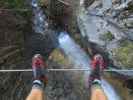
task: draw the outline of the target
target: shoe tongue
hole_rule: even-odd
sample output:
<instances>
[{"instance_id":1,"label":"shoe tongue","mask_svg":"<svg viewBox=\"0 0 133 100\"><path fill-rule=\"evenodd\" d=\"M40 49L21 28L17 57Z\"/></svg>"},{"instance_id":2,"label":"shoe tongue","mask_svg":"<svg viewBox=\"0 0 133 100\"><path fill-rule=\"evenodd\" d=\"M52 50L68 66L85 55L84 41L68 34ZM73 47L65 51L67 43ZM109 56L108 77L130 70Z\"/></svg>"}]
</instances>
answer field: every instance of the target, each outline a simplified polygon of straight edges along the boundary
<instances>
[{"instance_id":1,"label":"shoe tongue","mask_svg":"<svg viewBox=\"0 0 133 100\"><path fill-rule=\"evenodd\" d=\"M37 59L35 63L35 65L41 66L44 65L43 61L41 59Z\"/></svg>"},{"instance_id":2,"label":"shoe tongue","mask_svg":"<svg viewBox=\"0 0 133 100\"><path fill-rule=\"evenodd\" d=\"M41 61L38 59L35 63L35 65L41 65Z\"/></svg>"}]
</instances>

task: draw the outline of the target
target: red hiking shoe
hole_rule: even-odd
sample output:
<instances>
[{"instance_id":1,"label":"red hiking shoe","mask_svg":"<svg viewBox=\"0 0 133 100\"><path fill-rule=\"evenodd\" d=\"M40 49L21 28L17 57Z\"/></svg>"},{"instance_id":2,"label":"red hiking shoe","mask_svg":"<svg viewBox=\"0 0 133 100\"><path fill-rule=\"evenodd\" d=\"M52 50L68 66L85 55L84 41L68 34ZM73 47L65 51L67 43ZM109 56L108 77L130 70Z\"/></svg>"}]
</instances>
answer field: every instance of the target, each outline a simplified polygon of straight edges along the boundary
<instances>
[{"instance_id":1,"label":"red hiking shoe","mask_svg":"<svg viewBox=\"0 0 133 100\"><path fill-rule=\"evenodd\" d=\"M103 58L100 54L98 54L94 56L91 64L92 66L92 70L97 70L95 69L103 70L105 67L106 66Z\"/></svg>"},{"instance_id":2,"label":"red hiking shoe","mask_svg":"<svg viewBox=\"0 0 133 100\"><path fill-rule=\"evenodd\" d=\"M95 55L91 63L92 69L92 71L89 77L89 85L90 85L94 83L98 83L96 82L100 83L101 77L101 73L104 69L105 67L105 63L103 58L100 54L96 54L98 55ZM98 82L98 80L99 80L99 81Z\"/></svg>"},{"instance_id":3,"label":"red hiking shoe","mask_svg":"<svg viewBox=\"0 0 133 100\"><path fill-rule=\"evenodd\" d=\"M46 76L46 71L47 73L46 69L47 67L43 60L43 57L39 54L38 54L34 55L34 57L32 58L32 62L33 76L34 80L38 80L45 84L46 85L48 81L47 77ZM33 83L34 85L34 82Z\"/></svg>"}]
</instances>

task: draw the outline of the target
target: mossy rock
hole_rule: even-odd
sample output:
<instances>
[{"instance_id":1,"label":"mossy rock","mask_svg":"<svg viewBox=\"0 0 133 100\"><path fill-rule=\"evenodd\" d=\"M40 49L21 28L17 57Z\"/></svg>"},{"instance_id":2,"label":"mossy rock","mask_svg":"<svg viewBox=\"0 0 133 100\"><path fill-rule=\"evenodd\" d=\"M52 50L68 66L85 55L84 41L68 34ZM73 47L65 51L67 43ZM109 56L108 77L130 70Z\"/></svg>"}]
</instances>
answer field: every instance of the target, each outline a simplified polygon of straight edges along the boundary
<instances>
[{"instance_id":1,"label":"mossy rock","mask_svg":"<svg viewBox=\"0 0 133 100\"><path fill-rule=\"evenodd\" d=\"M45 6L43 5L48 6L49 1L47 0L39 0L39 3L41 6Z\"/></svg>"},{"instance_id":2,"label":"mossy rock","mask_svg":"<svg viewBox=\"0 0 133 100\"><path fill-rule=\"evenodd\" d=\"M59 64L67 66L70 64L69 60L63 55L59 49L56 49L50 54L49 59L51 59Z\"/></svg>"},{"instance_id":3,"label":"mossy rock","mask_svg":"<svg viewBox=\"0 0 133 100\"><path fill-rule=\"evenodd\" d=\"M128 68L133 68L133 43L130 41L124 41L120 43L120 47L116 49L113 50L114 56L114 58L118 64L119 65L124 67L125 69L125 67Z\"/></svg>"},{"instance_id":4,"label":"mossy rock","mask_svg":"<svg viewBox=\"0 0 133 100\"><path fill-rule=\"evenodd\" d=\"M104 41L111 41L115 38L113 34L109 31L105 33L100 36L100 39Z\"/></svg>"}]
</instances>

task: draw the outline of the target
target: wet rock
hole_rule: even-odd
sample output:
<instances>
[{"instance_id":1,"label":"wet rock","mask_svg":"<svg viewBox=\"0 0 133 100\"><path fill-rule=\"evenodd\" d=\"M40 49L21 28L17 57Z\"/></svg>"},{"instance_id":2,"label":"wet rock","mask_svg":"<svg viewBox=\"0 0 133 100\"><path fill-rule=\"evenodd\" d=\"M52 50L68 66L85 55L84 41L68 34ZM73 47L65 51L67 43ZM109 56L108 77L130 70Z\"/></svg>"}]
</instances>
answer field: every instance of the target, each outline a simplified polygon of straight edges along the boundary
<instances>
[{"instance_id":1,"label":"wet rock","mask_svg":"<svg viewBox=\"0 0 133 100\"><path fill-rule=\"evenodd\" d=\"M133 93L133 79L128 79L130 80L126 80L123 85L123 86L128 88L130 94L132 95Z\"/></svg>"}]
</instances>

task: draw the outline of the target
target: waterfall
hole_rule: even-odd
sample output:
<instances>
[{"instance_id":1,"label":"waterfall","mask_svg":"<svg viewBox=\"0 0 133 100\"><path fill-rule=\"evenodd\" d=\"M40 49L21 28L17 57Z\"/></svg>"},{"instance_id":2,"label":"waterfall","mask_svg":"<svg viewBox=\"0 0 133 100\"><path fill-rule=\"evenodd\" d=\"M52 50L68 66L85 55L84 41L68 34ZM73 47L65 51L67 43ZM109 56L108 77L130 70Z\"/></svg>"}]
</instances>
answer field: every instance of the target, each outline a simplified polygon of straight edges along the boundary
<instances>
[{"instance_id":1,"label":"waterfall","mask_svg":"<svg viewBox=\"0 0 133 100\"><path fill-rule=\"evenodd\" d=\"M39 33L44 34L44 31L47 29L48 25L47 21L46 20L46 16L41 8L40 6L39 8L39 5L38 0L32 0L31 4L33 12L34 17L33 18L33 28L36 33Z\"/></svg>"},{"instance_id":2,"label":"waterfall","mask_svg":"<svg viewBox=\"0 0 133 100\"><path fill-rule=\"evenodd\" d=\"M80 0L80 6L84 5L84 1L86 0Z\"/></svg>"},{"instance_id":3,"label":"waterfall","mask_svg":"<svg viewBox=\"0 0 133 100\"><path fill-rule=\"evenodd\" d=\"M102 87L108 98L108 100L121 100L117 93L116 93L114 89L106 80L102 79Z\"/></svg>"},{"instance_id":4,"label":"waterfall","mask_svg":"<svg viewBox=\"0 0 133 100\"><path fill-rule=\"evenodd\" d=\"M90 66L90 60L86 53L80 48L80 46L75 43L70 37L67 32L61 32L58 38L59 42L59 46L64 52L68 57L71 62L72 60L72 64L73 63L75 68L82 68L80 67L84 68L88 68L89 70ZM85 75L85 77L89 75L90 73L86 71L84 77Z\"/></svg>"},{"instance_id":5,"label":"waterfall","mask_svg":"<svg viewBox=\"0 0 133 100\"><path fill-rule=\"evenodd\" d=\"M58 38L59 42L59 46L64 52L72 63L74 64L74 68L86 68L91 69L90 64L90 59L85 52L81 49L79 45L75 43L73 39L69 36L67 32L61 32ZM106 94L109 100L120 100L119 96L118 96L113 88L108 82L103 79L102 80L102 87ZM87 78L88 80L88 78L90 74L90 72L89 71L85 71L84 74L85 82Z\"/></svg>"}]
</instances>

